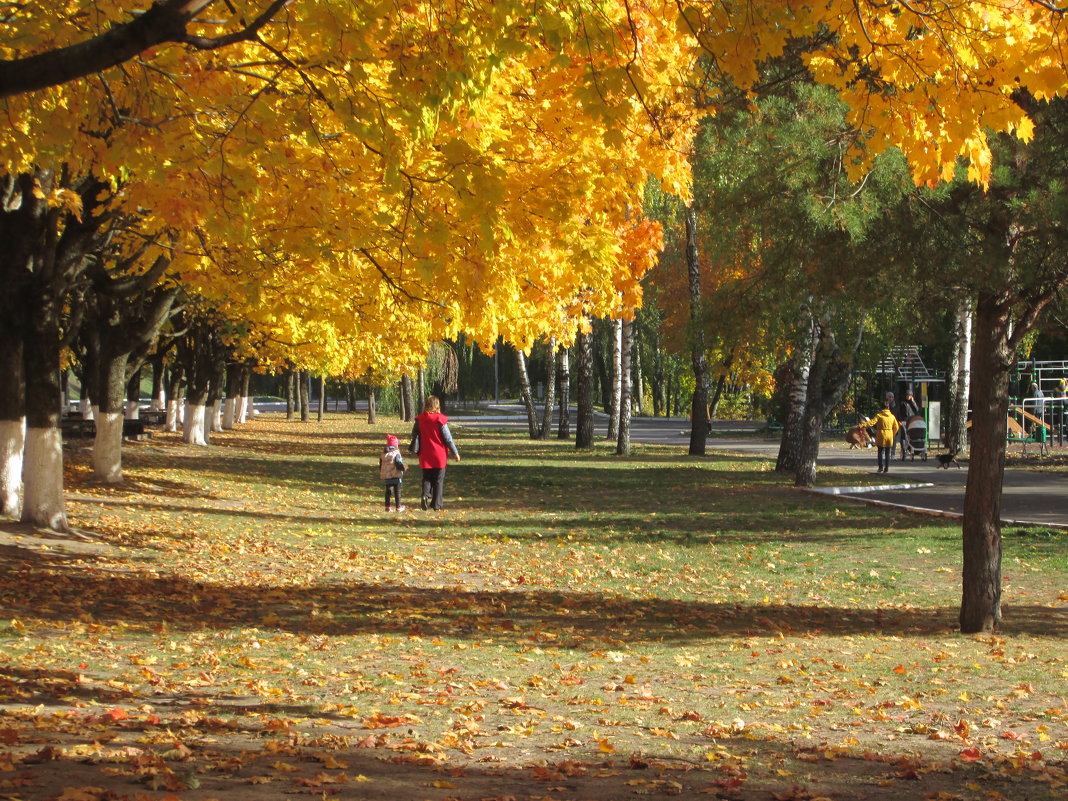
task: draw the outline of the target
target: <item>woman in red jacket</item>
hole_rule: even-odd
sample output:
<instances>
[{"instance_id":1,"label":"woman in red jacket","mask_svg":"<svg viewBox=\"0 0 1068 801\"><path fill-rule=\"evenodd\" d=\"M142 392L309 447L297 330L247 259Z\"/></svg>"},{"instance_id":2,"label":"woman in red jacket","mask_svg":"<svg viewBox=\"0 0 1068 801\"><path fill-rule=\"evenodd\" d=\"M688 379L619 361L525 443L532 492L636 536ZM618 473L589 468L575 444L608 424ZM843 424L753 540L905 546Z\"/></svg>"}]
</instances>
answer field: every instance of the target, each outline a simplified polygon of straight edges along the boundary
<instances>
[{"instance_id":1,"label":"woman in red jacket","mask_svg":"<svg viewBox=\"0 0 1068 801\"><path fill-rule=\"evenodd\" d=\"M428 396L424 404L423 413L417 416L412 431L412 440L409 451L419 455L419 462L422 469L422 489L421 508L425 510L432 505L434 509L439 511L443 509L443 491L445 471L450 451L457 461L460 461L460 454L448 428L448 418L440 412L440 400L435 396Z\"/></svg>"}]
</instances>

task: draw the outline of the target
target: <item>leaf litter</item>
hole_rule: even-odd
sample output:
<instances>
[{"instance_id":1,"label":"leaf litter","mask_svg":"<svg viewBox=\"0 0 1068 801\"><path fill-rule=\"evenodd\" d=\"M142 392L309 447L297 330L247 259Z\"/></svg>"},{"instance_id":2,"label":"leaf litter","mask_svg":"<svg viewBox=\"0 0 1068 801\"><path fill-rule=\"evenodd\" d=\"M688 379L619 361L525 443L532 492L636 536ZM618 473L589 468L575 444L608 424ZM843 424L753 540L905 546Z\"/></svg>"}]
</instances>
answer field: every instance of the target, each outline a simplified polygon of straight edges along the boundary
<instances>
[{"instance_id":1,"label":"leaf litter","mask_svg":"<svg viewBox=\"0 0 1068 801\"><path fill-rule=\"evenodd\" d=\"M954 633L958 533L925 520L796 499L763 467L711 456L680 472L662 469L679 458L668 449L644 448L628 461L600 452L579 457L567 446L463 431L466 460L449 473L447 513L383 513L372 462L384 429L340 415L315 426L262 418L198 451L164 435L127 450L125 483L109 488L89 481L84 450L71 453L69 511L83 537L48 537L13 523L0 524L3 608L0 612L0 800L259 799L607 799L657 797L745 799L1057 799L1067 791L1068 717L1063 539L1022 538L1006 550L1006 632L969 638Z\"/></svg>"}]
</instances>

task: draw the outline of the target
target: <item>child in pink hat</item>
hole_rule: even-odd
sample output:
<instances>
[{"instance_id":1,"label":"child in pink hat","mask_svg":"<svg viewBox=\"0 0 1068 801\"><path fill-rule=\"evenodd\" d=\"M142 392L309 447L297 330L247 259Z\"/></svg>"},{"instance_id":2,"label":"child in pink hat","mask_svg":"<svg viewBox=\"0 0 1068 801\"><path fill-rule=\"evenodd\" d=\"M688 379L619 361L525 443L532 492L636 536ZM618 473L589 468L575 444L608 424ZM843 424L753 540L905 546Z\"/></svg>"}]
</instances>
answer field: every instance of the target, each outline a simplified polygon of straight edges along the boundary
<instances>
[{"instance_id":1,"label":"child in pink hat","mask_svg":"<svg viewBox=\"0 0 1068 801\"><path fill-rule=\"evenodd\" d=\"M394 435L387 435L385 448L380 457L380 477L385 483L385 511L391 511L394 507L399 513L407 508L401 504L401 491L402 477L406 467L399 449L399 439Z\"/></svg>"}]
</instances>

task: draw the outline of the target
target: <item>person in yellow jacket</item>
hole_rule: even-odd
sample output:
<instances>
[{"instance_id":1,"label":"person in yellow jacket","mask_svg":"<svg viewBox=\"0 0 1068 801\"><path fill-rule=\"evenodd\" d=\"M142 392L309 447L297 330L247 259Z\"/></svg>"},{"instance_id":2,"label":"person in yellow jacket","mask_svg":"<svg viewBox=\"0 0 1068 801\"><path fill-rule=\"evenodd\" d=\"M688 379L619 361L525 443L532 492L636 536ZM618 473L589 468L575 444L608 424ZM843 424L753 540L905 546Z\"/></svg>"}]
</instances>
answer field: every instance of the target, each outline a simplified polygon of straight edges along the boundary
<instances>
[{"instance_id":1,"label":"person in yellow jacket","mask_svg":"<svg viewBox=\"0 0 1068 801\"><path fill-rule=\"evenodd\" d=\"M869 427L874 428L875 442L877 449L878 468L877 473L888 473L889 466L893 455L896 436L900 428L900 424L891 410L888 402L884 402L883 408L878 412L872 420L868 421Z\"/></svg>"}]
</instances>

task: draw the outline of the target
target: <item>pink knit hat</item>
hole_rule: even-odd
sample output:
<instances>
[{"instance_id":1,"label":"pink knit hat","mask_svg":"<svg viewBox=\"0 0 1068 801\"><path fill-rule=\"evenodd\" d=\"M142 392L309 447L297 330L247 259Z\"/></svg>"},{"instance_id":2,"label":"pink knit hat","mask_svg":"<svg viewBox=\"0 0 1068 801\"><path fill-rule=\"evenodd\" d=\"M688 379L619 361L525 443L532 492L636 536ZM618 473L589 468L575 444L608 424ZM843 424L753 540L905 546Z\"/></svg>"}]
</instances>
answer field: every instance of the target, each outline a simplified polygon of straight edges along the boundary
<instances>
[{"instance_id":1,"label":"pink knit hat","mask_svg":"<svg viewBox=\"0 0 1068 801\"><path fill-rule=\"evenodd\" d=\"M393 447L395 448L399 446L399 441L397 436L393 435L386 435L386 443L387 447Z\"/></svg>"}]
</instances>

